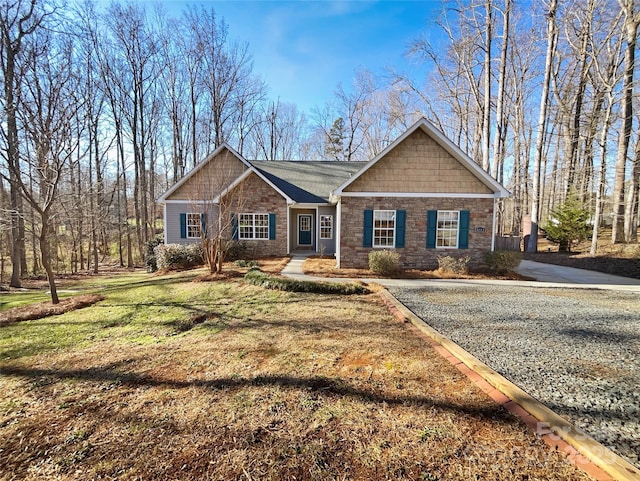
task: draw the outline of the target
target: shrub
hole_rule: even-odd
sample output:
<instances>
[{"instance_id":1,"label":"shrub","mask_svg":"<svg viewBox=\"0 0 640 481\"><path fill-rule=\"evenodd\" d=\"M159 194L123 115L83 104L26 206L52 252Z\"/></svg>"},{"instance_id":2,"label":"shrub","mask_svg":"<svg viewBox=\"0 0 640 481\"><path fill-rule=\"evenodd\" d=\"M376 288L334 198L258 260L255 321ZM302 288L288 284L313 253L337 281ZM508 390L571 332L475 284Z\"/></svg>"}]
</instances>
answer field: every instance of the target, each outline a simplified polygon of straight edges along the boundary
<instances>
[{"instance_id":1,"label":"shrub","mask_svg":"<svg viewBox=\"0 0 640 481\"><path fill-rule=\"evenodd\" d=\"M146 242L145 251L145 265L147 272L154 272L158 270L157 259L155 251L156 247L164 242L162 237L157 237Z\"/></svg>"},{"instance_id":2,"label":"shrub","mask_svg":"<svg viewBox=\"0 0 640 481\"><path fill-rule=\"evenodd\" d=\"M519 265L523 255L519 252L513 251L503 251L497 250L495 251L489 251L484 254L484 262L486 263L490 270L500 274L515 270Z\"/></svg>"},{"instance_id":3,"label":"shrub","mask_svg":"<svg viewBox=\"0 0 640 481\"><path fill-rule=\"evenodd\" d=\"M229 241L225 247L224 258L228 261L234 261L242 259L246 257L247 250L247 246L244 242L236 241Z\"/></svg>"},{"instance_id":4,"label":"shrub","mask_svg":"<svg viewBox=\"0 0 640 481\"><path fill-rule=\"evenodd\" d=\"M204 252L201 243L183 245L179 244L160 244L154 250L156 256L158 269L188 269L204 264Z\"/></svg>"},{"instance_id":5,"label":"shrub","mask_svg":"<svg viewBox=\"0 0 640 481\"><path fill-rule=\"evenodd\" d=\"M400 255L396 252L385 250L379 250L375 251L371 251L368 256L369 260L369 269L374 273L378 275L385 276L393 274L399 270L400 260Z\"/></svg>"},{"instance_id":6,"label":"shrub","mask_svg":"<svg viewBox=\"0 0 640 481\"><path fill-rule=\"evenodd\" d=\"M270 275L263 272L256 268L252 268L244 277L246 282L269 289L293 292L315 293L322 294L340 294L344 295L359 294L365 294L369 293L368 289L361 285L353 283L330 283L299 280Z\"/></svg>"},{"instance_id":7,"label":"shrub","mask_svg":"<svg viewBox=\"0 0 640 481\"><path fill-rule=\"evenodd\" d=\"M246 267L251 268L258 267L259 263L255 260L251 260L239 259L234 262L234 265L238 267Z\"/></svg>"},{"instance_id":8,"label":"shrub","mask_svg":"<svg viewBox=\"0 0 640 481\"><path fill-rule=\"evenodd\" d=\"M468 264L471 258L468 256L461 257L457 259L451 256L437 256L439 269L440 271L453 273L459 275L463 275L468 273Z\"/></svg>"}]
</instances>

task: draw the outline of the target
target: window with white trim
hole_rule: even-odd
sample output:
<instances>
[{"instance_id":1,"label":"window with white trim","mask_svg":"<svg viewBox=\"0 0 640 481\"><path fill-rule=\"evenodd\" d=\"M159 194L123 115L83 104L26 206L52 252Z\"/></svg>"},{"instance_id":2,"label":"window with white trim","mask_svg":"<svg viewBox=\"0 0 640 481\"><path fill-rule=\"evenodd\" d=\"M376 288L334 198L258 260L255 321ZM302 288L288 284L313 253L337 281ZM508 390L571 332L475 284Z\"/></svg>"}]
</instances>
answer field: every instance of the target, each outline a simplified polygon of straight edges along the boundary
<instances>
[{"instance_id":1,"label":"window with white trim","mask_svg":"<svg viewBox=\"0 0 640 481\"><path fill-rule=\"evenodd\" d=\"M320 239L333 239L333 215L320 215Z\"/></svg>"},{"instance_id":2,"label":"window with white trim","mask_svg":"<svg viewBox=\"0 0 640 481\"><path fill-rule=\"evenodd\" d=\"M269 214L246 213L238 214L238 236L240 240L265 239L269 239Z\"/></svg>"},{"instance_id":3,"label":"window with white trim","mask_svg":"<svg viewBox=\"0 0 640 481\"><path fill-rule=\"evenodd\" d=\"M395 243L396 211L394 210L374 210L373 215L373 247L375 248L394 247Z\"/></svg>"},{"instance_id":4,"label":"window with white trim","mask_svg":"<svg viewBox=\"0 0 640 481\"><path fill-rule=\"evenodd\" d=\"M186 213L186 238L201 238L202 220L202 213Z\"/></svg>"},{"instance_id":5,"label":"window with white trim","mask_svg":"<svg viewBox=\"0 0 640 481\"><path fill-rule=\"evenodd\" d=\"M460 211L449 211L439 210L437 213L436 248L457 248L458 244L460 219Z\"/></svg>"}]
</instances>

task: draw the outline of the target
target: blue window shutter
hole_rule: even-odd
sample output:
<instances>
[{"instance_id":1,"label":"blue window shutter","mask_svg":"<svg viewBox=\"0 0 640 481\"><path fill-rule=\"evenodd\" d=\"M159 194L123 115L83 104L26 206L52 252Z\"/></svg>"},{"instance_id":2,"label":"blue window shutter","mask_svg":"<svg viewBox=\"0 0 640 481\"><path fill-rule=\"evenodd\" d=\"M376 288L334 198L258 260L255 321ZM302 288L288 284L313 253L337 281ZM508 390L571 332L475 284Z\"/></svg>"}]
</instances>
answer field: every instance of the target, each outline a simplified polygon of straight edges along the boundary
<instances>
[{"instance_id":1,"label":"blue window shutter","mask_svg":"<svg viewBox=\"0 0 640 481\"><path fill-rule=\"evenodd\" d=\"M367 209L369 210L364 210L364 218L363 239L363 247L372 247L373 235L373 210Z\"/></svg>"},{"instance_id":2,"label":"blue window shutter","mask_svg":"<svg viewBox=\"0 0 640 481\"><path fill-rule=\"evenodd\" d=\"M237 241L239 237L238 232L238 221L237 216L234 212L231 215L231 219L232 239Z\"/></svg>"},{"instance_id":3,"label":"blue window shutter","mask_svg":"<svg viewBox=\"0 0 640 481\"><path fill-rule=\"evenodd\" d=\"M206 213L202 213L200 214L201 222L201 237L206 238L207 236L206 217Z\"/></svg>"},{"instance_id":4,"label":"blue window shutter","mask_svg":"<svg viewBox=\"0 0 640 481\"><path fill-rule=\"evenodd\" d=\"M436 241L437 219L437 210L429 210L427 213L427 233L426 248L436 248Z\"/></svg>"},{"instance_id":5,"label":"blue window shutter","mask_svg":"<svg viewBox=\"0 0 640 481\"><path fill-rule=\"evenodd\" d=\"M395 243L395 248L405 248L405 241L406 219L406 210L396 210L396 229L395 236L396 234Z\"/></svg>"},{"instance_id":6,"label":"blue window shutter","mask_svg":"<svg viewBox=\"0 0 640 481\"><path fill-rule=\"evenodd\" d=\"M187 236L187 228L186 217L186 213L180 213L180 238L184 240Z\"/></svg>"},{"instance_id":7,"label":"blue window shutter","mask_svg":"<svg viewBox=\"0 0 640 481\"><path fill-rule=\"evenodd\" d=\"M466 210L464 211L460 211L459 216L459 229L458 248L463 249L468 249L468 243L470 220L470 211Z\"/></svg>"},{"instance_id":8,"label":"blue window shutter","mask_svg":"<svg viewBox=\"0 0 640 481\"><path fill-rule=\"evenodd\" d=\"M275 240L276 238L276 214L274 213L269 213L269 240Z\"/></svg>"}]
</instances>

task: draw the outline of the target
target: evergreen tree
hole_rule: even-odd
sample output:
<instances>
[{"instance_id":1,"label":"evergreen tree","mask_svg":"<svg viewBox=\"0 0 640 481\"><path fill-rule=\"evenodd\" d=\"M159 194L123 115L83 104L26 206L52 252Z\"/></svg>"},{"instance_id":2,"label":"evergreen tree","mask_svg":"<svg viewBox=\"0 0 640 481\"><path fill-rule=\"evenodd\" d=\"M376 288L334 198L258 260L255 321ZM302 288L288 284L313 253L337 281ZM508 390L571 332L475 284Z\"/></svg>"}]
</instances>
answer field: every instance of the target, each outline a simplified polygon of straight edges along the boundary
<instances>
[{"instance_id":1,"label":"evergreen tree","mask_svg":"<svg viewBox=\"0 0 640 481\"><path fill-rule=\"evenodd\" d=\"M570 252L572 247L588 238L590 231L590 227L588 223L590 214L575 194L569 196L565 202L552 212L552 216L550 220L544 227L548 239L559 244L559 250Z\"/></svg>"},{"instance_id":2,"label":"evergreen tree","mask_svg":"<svg viewBox=\"0 0 640 481\"><path fill-rule=\"evenodd\" d=\"M327 136L325 149L325 153L328 158L339 160L344 160L344 142L346 137L345 132L345 123L343 118L339 117L334 122Z\"/></svg>"}]
</instances>

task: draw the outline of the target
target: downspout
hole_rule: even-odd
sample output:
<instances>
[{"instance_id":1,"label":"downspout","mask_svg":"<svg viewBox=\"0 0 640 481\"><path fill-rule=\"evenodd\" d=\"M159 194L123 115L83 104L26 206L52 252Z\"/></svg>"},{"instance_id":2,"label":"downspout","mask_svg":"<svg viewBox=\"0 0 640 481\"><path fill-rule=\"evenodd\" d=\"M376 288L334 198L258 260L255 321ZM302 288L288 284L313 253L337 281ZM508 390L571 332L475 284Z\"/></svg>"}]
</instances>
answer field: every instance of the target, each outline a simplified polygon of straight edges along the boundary
<instances>
[{"instance_id":1,"label":"downspout","mask_svg":"<svg viewBox=\"0 0 640 481\"><path fill-rule=\"evenodd\" d=\"M491 242L491 252L495 252L495 245L496 213L496 206L499 193L496 193L494 197L493 203L492 216L492 221Z\"/></svg>"},{"instance_id":2,"label":"downspout","mask_svg":"<svg viewBox=\"0 0 640 481\"><path fill-rule=\"evenodd\" d=\"M336 245L335 251L336 263L336 268L340 269L341 263L341 223L342 219L341 210L341 197L338 197L338 201L336 207L335 237Z\"/></svg>"}]
</instances>

